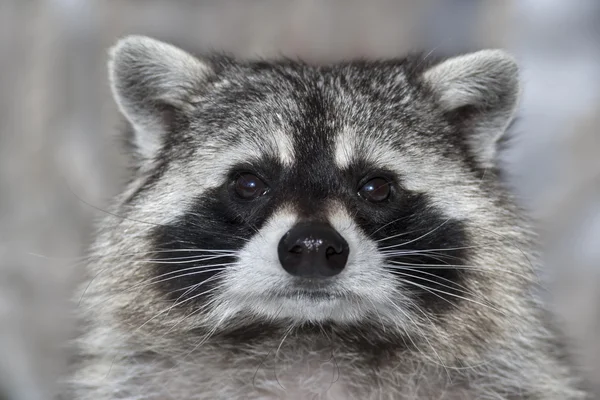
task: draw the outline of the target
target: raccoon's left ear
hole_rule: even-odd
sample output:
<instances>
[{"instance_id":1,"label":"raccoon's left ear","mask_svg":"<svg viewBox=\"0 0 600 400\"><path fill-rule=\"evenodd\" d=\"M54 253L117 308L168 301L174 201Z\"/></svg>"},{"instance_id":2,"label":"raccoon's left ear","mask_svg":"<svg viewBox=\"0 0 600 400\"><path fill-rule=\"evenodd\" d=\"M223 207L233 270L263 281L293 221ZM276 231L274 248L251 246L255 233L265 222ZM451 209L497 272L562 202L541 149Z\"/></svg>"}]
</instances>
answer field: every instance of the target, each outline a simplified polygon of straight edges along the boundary
<instances>
[{"instance_id":1,"label":"raccoon's left ear","mask_svg":"<svg viewBox=\"0 0 600 400\"><path fill-rule=\"evenodd\" d=\"M134 130L132 140L138 157L150 161L154 159L164 144L166 136L177 119L184 118L194 107L193 103L201 93L213 71L209 64L174 46L143 36L127 36L117 42L110 51L109 74L113 95L122 113L132 125Z\"/></svg>"},{"instance_id":2,"label":"raccoon's left ear","mask_svg":"<svg viewBox=\"0 0 600 400\"><path fill-rule=\"evenodd\" d=\"M484 50L448 59L426 70L423 75L424 80L435 93L439 103L447 114L467 132L467 140L476 158L486 167L494 166L497 141L503 135L514 116L520 95L518 66L514 58L503 50Z\"/></svg>"}]
</instances>

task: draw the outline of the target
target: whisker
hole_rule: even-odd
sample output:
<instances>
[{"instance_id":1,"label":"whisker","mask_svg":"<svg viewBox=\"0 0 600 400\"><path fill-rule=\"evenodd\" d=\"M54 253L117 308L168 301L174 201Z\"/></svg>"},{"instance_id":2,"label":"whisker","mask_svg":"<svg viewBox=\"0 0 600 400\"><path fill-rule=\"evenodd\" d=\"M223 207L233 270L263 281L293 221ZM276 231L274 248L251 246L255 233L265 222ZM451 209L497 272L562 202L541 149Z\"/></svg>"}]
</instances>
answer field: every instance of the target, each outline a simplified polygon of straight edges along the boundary
<instances>
[{"instance_id":1,"label":"whisker","mask_svg":"<svg viewBox=\"0 0 600 400\"><path fill-rule=\"evenodd\" d=\"M437 275L429 272L422 271L418 269L412 268L408 268L404 267L400 268L399 268L395 266L391 267L387 267L397 270L404 270L411 271L430 276L446 281L462 289L464 289L464 293L474 294L468 288L451 280ZM445 286L451 289L455 289L452 287L448 286L437 283L443 286Z\"/></svg>"},{"instance_id":2,"label":"whisker","mask_svg":"<svg viewBox=\"0 0 600 400\"><path fill-rule=\"evenodd\" d=\"M260 234L259 230L243 217L240 213L236 213L236 216L251 229L255 232L255 233ZM205 216L195 213L189 213L189 215L190 215L198 217L203 220L205 219ZM237 236L235 237L243 239L247 241L249 240L249 239ZM197 225L199 226L197 227L204 228L204 226ZM228 236L230 236L229 233Z\"/></svg>"},{"instance_id":3,"label":"whisker","mask_svg":"<svg viewBox=\"0 0 600 400\"><path fill-rule=\"evenodd\" d=\"M427 253L422 253L411 255L408 256L411 257L425 257L429 258L434 259L443 263L448 263L443 259L452 259L457 260L461 262L465 259L460 257L449 255L443 254L436 252L429 252Z\"/></svg>"},{"instance_id":4,"label":"whisker","mask_svg":"<svg viewBox=\"0 0 600 400\"><path fill-rule=\"evenodd\" d=\"M449 262L446 261L442 258L453 258L461 262L464 260L459 257L447 256L442 255L436 256L430 255L433 254L439 254L434 252L434 253L427 254L423 253L421 254L417 254L401 255L402 259L408 258L412 258L419 257L417 258L425 257L429 259L432 259L444 264L449 265ZM393 255L390 257L394 257Z\"/></svg>"},{"instance_id":5,"label":"whisker","mask_svg":"<svg viewBox=\"0 0 600 400\"><path fill-rule=\"evenodd\" d=\"M367 297L367 299L371 304L373 306L373 310L374 310L377 316L382 327L382 331L385 333L386 332L385 325L382 320L381 316L378 311L377 308L374 303L370 297Z\"/></svg>"},{"instance_id":6,"label":"whisker","mask_svg":"<svg viewBox=\"0 0 600 400\"><path fill-rule=\"evenodd\" d=\"M415 267L419 269L458 269L473 270L483 272L496 271L516 276L525 279L531 279L527 276L519 273L505 268L501 268L485 266L485 267L476 265L446 264L420 264L408 263L397 261L388 260L387 262L391 264L403 266Z\"/></svg>"},{"instance_id":7,"label":"whisker","mask_svg":"<svg viewBox=\"0 0 600 400\"><path fill-rule=\"evenodd\" d=\"M177 304L173 304L161 311L156 314L146 321L132 332L134 333L140 330L149 323L159 317L165 313L169 313L174 306ZM192 300L200 296L204 295L205 291L186 299L178 304L180 305L187 302ZM202 282L202 284L207 283L212 280L217 280L217 274ZM206 291L213 291L217 288L211 288Z\"/></svg>"},{"instance_id":8,"label":"whisker","mask_svg":"<svg viewBox=\"0 0 600 400\"><path fill-rule=\"evenodd\" d=\"M155 259L135 260L136 263L166 264L186 264L217 259L227 257L232 257L232 255L228 255L211 256L207 256L200 258L197 256L180 257L163 259Z\"/></svg>"},{"instance_id":9,"label":"whisker","mask_svg":"<svg viewBox=\"0 0 600 400\"><path fill-rule=\"evenodd\" d=\"M383 225L368 235L369 238L373 237L376 233L388 226L394 223L410 217L411 216L405 216L393 220ZM389 238L385 238L377 240L376 242L378 242L386 240L393 238L394 237L387 237ZM413 232L408 232L404 234L406 234L412 233L416 231L411 231Z\"/></svg>"},{"instance_id":10,"label":"whisker","mask_svg":"<svg viewBox=\"0 0 600 400\"><path fill-rule=\"evenodd\" d=\"M225 315L223 315L220 320L216 322L213 327L197 344L181 359L184 360L188 357L197 349L202 345L208 341L220 327L226 319L228 317Z\"/></svg>"},{"instance_id":11,"label":"whisker","mask_svg":"<svg viewBox=\"0 0 600 400\"><path fill-rule=\"evenodd\" d=\"M493 247L493 245L489 244L491 245L484 245L466 246L449 248L431 249L422 249L406 250L409 251L414 252L447 251L463 250L468 249L482 248ZM379 249L382 250L387 251L388 249L392 249L395 247L399 247L404 245L408 243L409 242L405 242L397 245L393 245L382 247Z\"/></svg>"},{"instance_id":12,"label":"whisker","mask_svg":"<svg viewBox=\"0 0 600 400\"><path fill-rule=\"evenodd\" d=\"M149 254L171 253L182 252L203 252L221 254L235 254L239 253L235 250L205 249L191 248L189 249L154 250L143 251L130 253L122 253L102 256L101 259L112 259L117 258L137 256ZM78 261L71 265L78 265L88 261L93 261L99 258L97 255L89 255L77 257L57 257L31 252L27 252L27 255L53 261Z\"/></svg>"},{"instance_id":13,"label":"whisker","mask_svg":"<svg viewBox=\"0 0 600 400\"><path fill-rule=\"evenodd\" d=\"M78 306L80 306L83 299L83 298L88 291L94 281L104 272L111 269L111 267L109 266L102 269L96 273L88 283L82 293L78 302ZM146 262L156 263L156 261L154 260L147 260ZM206 261L208 259L199 259L194 262L202 261ZM205 267L209 267L212 265L209 265ZM141 262L145 262L142 259ZM177 271L177 272L181 272L181 270ZM164 274L159 276L165 276ZM154 278L152 279L156 278L158 277L152 277ZM176 271L173 271L174 274ZM208 256L211 257L213 256ZM166 273L169 274L171 273Z\"/></svg>"},{"instance_id":14,"label":"whisker","mask_svg":"<svg viewBox=\"0 0 600 400\"><path fill-rule=\"evenodd\" d=\"M424 234L418 237L407 242L404 242L398 245L395 246L398 247L404 246L413 243L424 238L433 233L439 229L451 220L451 218L448 218L443 222L436 227L432 229ZM381 249L385 249L387 247L385 247ZM386 246L389 247L391 246Z\"/></svg>"},{"instance_id":15,"label":"whisker","mask_svg":"<svg viewBox=\"0 0 600 400\"><path fill-rule=\"evenodd\" d=\"M434 284L469 295L475 295L475 294L467 290L459 290L454 287L444 284L437 282L433 280L408 273L403 272L401 271L406 271L403 269L401 270L395 270L390 272L396 276L402 276L421 280L425 282L433 283ZM429 286L428 287L432 289L434 289Z\"/></svg>"},{"instance_id":16,"label":"whisker","mask_svg":"<svg viewBox=\"0 0 600 400\"><path fill-rule=\"evenodd\" d=\"M484 365L489 364L490 361L486 361L479 364L474 365L470 366L457 367L451 366L447 366L443 365L445 368L453 370L458 370L458 371L467 369L471 369L479 367ZM415 301L409 300L410 304L412 304L414 308L418 311L432 323L431 319L423 309L417 305Z\"/></svg>"},{"instance_id":17,"label":"whisker","mask_svg":"<svg viewBox=\"0 0 600 400\"><path fill-rule=\"evenodd\" d=\"M226 267L232 264L217 264L210 266L210 269L203 270L205 267L192 267L190 270L199 269L201 270L178 275L172 276L168 278L157 280L159 281L151 281L157 278L152 278L150 281L146 280L143 287L150 285L153 285L158 283L162 283L170 280L177 279L189 276L199 275L204 274L209 272L220 271L224 270ZM173 271L167 274L178 273L182 271ZM139 288L138 286L133 288ZM162 276L167 275L166 273ZM213 268L218 267L220 268Z\"/></svg>"},{"instance_id":18,"label":"whisker","mask_svg":"<svg viewBox=\"0 0 600 400\"><path fill-rule=\"evenodd\" d=\"M443 362L441 357L427 337L427 336L418 324L411 318L409 314L393 303L391 304L394 308L402 313L420 332L422 337L429 345L433 352L437 357L439 361L439 364L434 361L430 360L432 362L437 365L444 367L449 376L448 370ZM418 350L419 348L414 341L411 336L407 331L407 335L409 339ZM419 350L428 360L429 358L426 353ZM429 318L430 322L431 324L431 320Z\"/></svg>"},{"instance_id":19,"label":"whisker","mask_svg":"<svg viewBox=\"0 0 600 400\"><path fill-rule=\"evenodd\" d=\"M276 364L279 359L278 358L278 354L285 340L288 336L294 329L293 325L287 329L282 338L276 350L274 356L275 362ZM285 388L280 382L278 378L276 369L276 365L274 365L274 368L273 372L275 376L277 382L280 387L284 390L286 390Z\"/></svg>"},{"instance_id":20,"label":"whisker","mask_svg":"<svg viewBox=\"0 0 600 400\"><path fill-rule=\"evenodd\" d=\"M127 220L144 224L161 227L166 226L163 224L155 223L136 219L117 214L101 208L101 207L96 206L85 200L75 193L70 186L68 182L67 183L65 179L64 183L68 191L78 200L82 203L96 210L117 218L123 220Z\"/></svg>"},{"instance_id":21,"label":"whisker","mask_svg":"<svg viewBox=\"0 0 600 400\"><path fill-rule=\"evenodd\" d=\"M220 275L219 274L215 274L215 275L199 283L192 285L189 286L189 288L184 288L180 290L183 290L188 289L176 299L174 303L170 308L166 315L168 315L172 309L178 305L183 304L183 301L182 303L178 303L180 299L184 297L188 294L191 293L199 287L204 284L213 280L219 279ZM221 286L220 284L212 289L207 290L201 293L200 295L204 295L213 291Z\"/></svg>"},{"instance_id":22,"label":"whisker","mask_svg":"<svg viewBox=\"0 0 600 400\"><path fill-rule=\"evenodd\" d=\"M505 235L500 234L491 230L477 226L472 227L474 228L482 230L483 230L496 236L510 241L512 246L513 246L520 252L531 268L532 271L535 271L535 266L534 268L533 264L527 254L521 247L516 244L514 239L509 238L507 239Z\"/></svg>"},{"instance_id":23,"label":"whisker","mask_svg":"<svg viewBox=\"0 0 600 400\"><path fill-rule=\"evenodd\" d=\"M443 298L445 297L432 292L436 292L453 297L454 297L477 304L490 309L499 313L505 316L509 316L509 315L494 307L490 305L476 301L476 300L471 299L442 290L429 287L417 283L412 281L403 279L402 282L410 284L427 291L448 302L451 304L454 304L447 299ZM410 277L415 277L409 274L404 274L396 272L398 274Z\"/></svg>"},{"instance_id":24,"label":"whisker","mask_svg":"<svg viewBox=\"0 0 600 400\"><path fill-rule=\"evenodd\" d=\"M193 267L187 270L210 268L203 271L186 274L179 276L175 276L165 279L159 279L157 282L156 279L158 278L175 273L178 273L182 271L172 271L166 274L159 275L158 277L153 277L136 284L128 287L118 292L120 294L129 292L138 289L144 288L149 286L185 276L197 275L201 275L203 273L218 271L222 271L226 269L226 267L233 264L216 264L214 265L205 266L201 267ZM109 298L100 302L92 304L92 307L97 307L111 300ZM223 267L217 268L212 268L218 265ZM87 285L86 290L90 287L90 284ZM83 294L80 299L80 303L83 298Z\"/></svg>"},{"instance_id":25,"label":"whisker","mask_svg":"<svg viewBox=\"0 0 600 400\"><path fill-rule=\"evenodd\" d=\"M404 236L417 232L425 230L425 228L419 228L421 229L410 230L412 231L403 232L390 236L374 241L377 243L379 243L390 240L400 237Z\"/></svg>"},{"instance_id":26,"label":"whisker","mask_svg":"<svg viewBox=\"0 0 600 400\"><path fill-rule=\"evenodd\" d=\"M200 313L211 306L217 299L213 297L208 301L201 306L196 308L191 312L183 317L171 327L167 330L163 336L171 332L178 326L186 320L196 314ZM206 290L199 294L199 295L203 296L214 292L222 288L220 284L214 287ZM170 311L166 314L168 315Z\"/></svg>"}]
</instances>

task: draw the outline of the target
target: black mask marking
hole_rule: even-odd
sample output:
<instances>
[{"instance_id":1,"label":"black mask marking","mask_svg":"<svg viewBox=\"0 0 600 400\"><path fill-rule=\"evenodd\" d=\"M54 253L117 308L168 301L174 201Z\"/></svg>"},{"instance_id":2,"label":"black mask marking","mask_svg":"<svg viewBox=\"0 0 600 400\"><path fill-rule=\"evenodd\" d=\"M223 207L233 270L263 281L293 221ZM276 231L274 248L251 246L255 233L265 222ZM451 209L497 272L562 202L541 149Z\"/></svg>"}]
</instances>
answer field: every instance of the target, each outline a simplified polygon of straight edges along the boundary
<instances>
[{"instance_id":1,"label":"black mask marking","mask_svg":"<svg viewBox=\"0 0 600 400\"><path fill-rule=\"evenodd\" d=\"M366 213L357 212L356 220L369 238L377 242L379 250L383 252L388 263L387 269L409 290L417 295L418 305L434 312L443 312L447 307L456 306L461 297L465 297L465 285L468 272L463 268L468 258L468 239L464 225L461 221L445 217L442 212L432 207L426 195L404 192L393 205Z\"/></svg>"},{"instance_id":2,"label":"black mask marking","mask_svg":"<svg viewBox=\"0 0 600 400\"><path fill-rule=\"evenodd\" d=\"M157 275L166 274L161 286L171 297L181 302L193 296L202 301L204 296L200 294L211 289L219 282L217 274L228 267L226 265L208 266L236 262L235 257L231 256L191 262L192 257L201 254L210 257L212 253L181 250L189 249L222 250L240 250L260 229L276 209L284 205L293 207L297 212L300 220L322 220L326 218L325 207L333 200L343 204L367 236L378 242L380 250L411 250L411 254L387 255L388 262L398 264L389 268L391 279L405 280L422 307L441 312L447 307L456 304L462 294L465 270L451 267L464 265L468 256L466 231L461 221L446 218L441 211L433 207L425 194L412 193L403 189L401 179L392 172L358 161L341 172L334 161L334 139L341 126L335 126L333 102L323 96L317 86L299 82L293 93L293 102L297 108L293 116L283 113L282 118L294 145L294 164L284 167L273 155L260 160L251 160L232 169L229 181L205 193L187 213L172 224L154 229L153 237L159 259L188 257L186 262L171 264L156 263ZM236 201L231 192L231 183L242 171L256 174L268 187L268 193L250 201ZM375 177L384 177L392 186L389 198L377 203L367 201L357 195L362 183ZM229 100L228 107L221 109L222 114L252 107L242 103L256 100L243 97Z\"/></svg>"}]
</instances>

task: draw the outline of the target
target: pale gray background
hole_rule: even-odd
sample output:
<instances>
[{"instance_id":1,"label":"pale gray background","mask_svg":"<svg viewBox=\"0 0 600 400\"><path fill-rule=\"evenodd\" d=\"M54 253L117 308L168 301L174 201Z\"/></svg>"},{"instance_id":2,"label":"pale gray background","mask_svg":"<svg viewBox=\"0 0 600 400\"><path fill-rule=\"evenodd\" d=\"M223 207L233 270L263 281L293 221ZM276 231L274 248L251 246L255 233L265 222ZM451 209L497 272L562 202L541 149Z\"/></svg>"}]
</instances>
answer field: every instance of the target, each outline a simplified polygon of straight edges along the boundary
<instances>
[{"instance_id":1,"label":"pale gray background","mask_svg":"<svg viewBox=\"0 0 600 400\"><path fill-rule=\"evenodd\" d=\"M524 94L518 140L504 156L518 194L538 219L546 248L546 265L557 310L564 318L592 382L600 388L600 124L600 2L596 0L519 0L507 1L435 0L404 1L312 0L187 1L159 0L0 0L0 399L47 399L62 365L61 341L69 332L65 303L81 266L63 259L82 255L90 222L99 212L86 203L102 208L120 184L122 159L114 142L116 115L106 80L106 49L119 36L129 33L143 33L195 47L227 50L243 56L283 54L318 60L332 60L354 56L375 57L400 55L404 51L417 48L451 52L491 46L507 47L517 55L523 66Z\"/></svg>"}]
</instances>

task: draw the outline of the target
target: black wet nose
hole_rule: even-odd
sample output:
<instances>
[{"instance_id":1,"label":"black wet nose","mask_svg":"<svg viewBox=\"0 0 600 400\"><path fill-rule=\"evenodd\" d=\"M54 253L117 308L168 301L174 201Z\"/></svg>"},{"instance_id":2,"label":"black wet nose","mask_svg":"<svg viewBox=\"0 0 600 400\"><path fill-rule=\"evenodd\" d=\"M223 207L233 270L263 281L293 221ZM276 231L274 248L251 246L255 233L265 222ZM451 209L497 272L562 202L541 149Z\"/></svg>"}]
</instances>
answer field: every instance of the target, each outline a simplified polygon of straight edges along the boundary
<instances>
[{"instance_id":1,"label":"black wet nose","mask_svg":"<svg viewBox=\"0 0 600 400\"><path fill-rule=\"evenodd\" d=\"M282 267L291 275L308 278L324 278L333 276L341 272L345 267L349 253L349 245L340 234L329 225L322 223L312 223L308 222L297 224L283 236L278 245L278 254Z\"/></svg>"}]
</instances>

